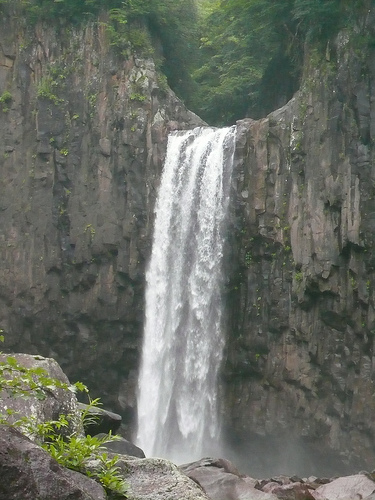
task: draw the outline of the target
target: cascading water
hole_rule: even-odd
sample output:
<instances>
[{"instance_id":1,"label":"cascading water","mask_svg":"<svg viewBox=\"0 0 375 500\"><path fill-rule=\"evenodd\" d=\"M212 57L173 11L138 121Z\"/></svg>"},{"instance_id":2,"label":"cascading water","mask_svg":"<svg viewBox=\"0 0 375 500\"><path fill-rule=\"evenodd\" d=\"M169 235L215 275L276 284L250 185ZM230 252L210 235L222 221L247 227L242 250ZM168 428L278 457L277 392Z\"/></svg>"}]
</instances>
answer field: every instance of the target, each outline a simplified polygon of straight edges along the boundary
<instances>
[{"instance_id":1,"label":"cascading water","mask_svg":"<svg viewBox=\"0 0 375 500\"><path fill-rule=\"evenodd\" d=\"M145 330L138 393L138 428L137 443L147 455L163 457L178 462L196 460L214 449L220 438L217 380L224 344L222 329L222 261L225 238L225 223L228 204L236 127L221 129L202 128L170 134L168 148L156 208L156 216L151 259L147 273Z\"/></svg>"}]
</instances>

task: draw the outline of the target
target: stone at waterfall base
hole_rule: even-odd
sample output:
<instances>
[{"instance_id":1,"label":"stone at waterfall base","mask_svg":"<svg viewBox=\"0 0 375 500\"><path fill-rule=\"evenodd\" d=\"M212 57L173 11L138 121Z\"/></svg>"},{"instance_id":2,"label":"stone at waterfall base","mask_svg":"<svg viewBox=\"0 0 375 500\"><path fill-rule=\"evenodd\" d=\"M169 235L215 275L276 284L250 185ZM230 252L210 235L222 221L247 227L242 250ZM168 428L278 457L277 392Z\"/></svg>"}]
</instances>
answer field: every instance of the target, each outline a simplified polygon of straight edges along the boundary
<instances>
[{"instance_id":1,"label":"stone at waterfall base","mask_svg":"<svg viewBox=\"0 0 375 500\"><path fill-rule=\"evenodd\" d=\"M261 491L255 488L257 481L247 476L241 476L238 470L229 461L222 459L206 458L190 464L182 465L180 468L192 479L203 488L211 500L277 500L276 496Z\"/></svg>"},{"instance_id":2,"label":"stone at waterfall base","mask_svg":"<svg viewBox=\"0 0 375 500\"><path fill-rule=\"evenodd\" d=\"M210 500L210 497L204 492L202 488L181 471L176 465L164 459L156 458L141 459L122 456L117 464L121 471L121 474L129 484L129 489L127 493L128 500Z\"/></svg>"},{"instance_id":3,"label":"stone at waterfall base","mask_svg":"<svg viewBox=\"0 0 375 500\"><path fill-rule=\"evenodd\" d=\"M375 473L359 473L354 475L330 479L320 479L313 477L306 479L279 475L268 479L259 480L240 474L236 467L227 460L207 458L195 462L183 465L179 468L202 487L211 500L338 500L375 500Z\"/></svg>"},{"instance_id":4,"label":"stone at waterfall base","mask_svg":"<svg viewBox=\"0 0 375 500\"><path fill-rule=\"evenodd\" d=\"M107 497L103 488L98 483L82 474L67 469L61 466L44 450L20 433L17 429L4 425L0 425L0 500L106 500Z\"/></svg>"},{"instance_id":5,"label":"stone at waterfall base","mask_svg":"<svg viewBox=\"0 0 375 500\"><path fill-rule=\"evenodd\" d=\"M131 442L117 435L117 440L106 443L103 446L105 449L116 454L123 455L140 458L145 458L145 455L142 449L141 449ZM106 434L100 433L94 436L100 438L104 438Z\"/></svg>"}]
</instances>

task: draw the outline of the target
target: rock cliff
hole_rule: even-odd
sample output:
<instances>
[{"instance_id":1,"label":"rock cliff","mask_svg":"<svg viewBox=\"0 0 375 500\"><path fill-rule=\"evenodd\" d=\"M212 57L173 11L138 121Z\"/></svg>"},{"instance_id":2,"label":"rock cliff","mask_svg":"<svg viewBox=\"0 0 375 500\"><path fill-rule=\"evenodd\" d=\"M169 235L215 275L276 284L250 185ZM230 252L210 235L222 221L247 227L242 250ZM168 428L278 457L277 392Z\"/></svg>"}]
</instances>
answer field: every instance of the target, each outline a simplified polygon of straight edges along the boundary
<instances>
[{"instance_id":1,"label":"rock cliff","mask_svg":"<svg viewBox=\"0 0 375 500\"><path fill-rule=\"evenodd\" d=\"M133 53L126 57L117 55L109 44L104 19L80 28L44 25L28 26L15 6L3 6L0 19L0 205L1 221L0 244L0 324L6 333L5 349L54 356L72 380L81 380L89 386L94 395L102 396L109 407L121 413L126 423L132 421L143 316L144 269L150 249L154 202L169 130L192 127L203 122L187 110L163 82L151 60L140 60Z\"/></svg>"},{"instance_id":2,"label":"rock cliff","mask_svg":"<svg viewBox=\"0 0 375 500\"><path fill-rule=\"evenodd\" d=\"M228 436L238 455L246 448L247 460L257 445L274 458L273 464L257 452L253 474L284 464L284 471L308 469L317 474L334 459L333 470L371 468L375 462L374 379L375 204L374 199L375 80L374 9L352 33L343 33L327 48L324 58L315 51L307 51L302 87L295 97L283 108L256 122L248 118L238 123L236 169L233 184L233 226L227 288L228 308L228 344L222 380L223 417ZM130 425L133 419L137 373L143 318L144 269L150 252L153 208L169 131L202 124L163 83L151 60L118 56L108 42L104 20L81 27L27 26L17 12L3 12L0 21L0 227L0 327L7 332L5 348L56 357L71 380L82 380Z\"/></svg>"},{"instance_id":3,"label":"rock cliff","mask_svg":"<svg viewBox=\"0 0 375 500\"><path fill-rule=\"evenodd\" d=\"M225 418L232 437L234 429L239 442L247 442L247 451L258 446L273 453L273 465L282 464L283 469L302 470L328 467L341 461L354 467L373 467L375 456L374 395L374 337L375 333L374 294L375 285L374 256L375 205L374 196L375 88L374 9L366 14L363 24L350 33L342 33L323 56L308 50L301 89L287 105L259 121L245 120L238 123L237 172L235 183L235 221L237 232L237 267L228 287L231 340L228 345L224 378ZM255 467L266 466L259 459Z\"/></svg>"}]
</instances>

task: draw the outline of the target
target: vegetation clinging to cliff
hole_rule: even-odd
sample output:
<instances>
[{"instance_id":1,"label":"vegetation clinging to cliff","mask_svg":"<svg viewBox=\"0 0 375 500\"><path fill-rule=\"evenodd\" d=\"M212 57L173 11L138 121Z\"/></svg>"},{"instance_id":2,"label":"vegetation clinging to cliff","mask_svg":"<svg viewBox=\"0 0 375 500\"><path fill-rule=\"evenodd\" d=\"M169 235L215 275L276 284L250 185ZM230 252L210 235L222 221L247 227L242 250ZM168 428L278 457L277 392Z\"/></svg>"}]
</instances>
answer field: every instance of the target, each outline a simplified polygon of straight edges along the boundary
<instances>
[{"instance_id":1,"label":"vegetation clinging to cliff","mask_svg":"<svg viewBox=\"0 0 375 500\"><path fill-rule=\"evenodd\" d=\"M298 87L302 68L304 47L306 42L313 44L324 53L328 41L334 37L340 29L354 26L360 17L367 12L372 0L199 0L201 7L200 42L198 63L193 75L196 84L196 91L189 106L211 124L229 124L247 115L257 118L286 102Z\"/></svg>"},{"instance_id":2,"label":"vegetation clinging to cliff","mask_svg":"<svg viewBox=\"0 0 375 500\"><path fill-rule=\"evenodd\" d=\"M157 63L167 77L170 85L181 97L191 95L191 74L195 59L194 55L198 49L197 12L195 0L0 0L0 5L7 5L19 10L31 21L57 21L61 23L72 23L77 24L89 19L96 19L101 12L109 12L108 31L113 45L117 45L123 53L126 45L130 45L132 50L147 56L154 52L153 47L160 45L160 49L156 55Z\"/></svg>"},{"instance_id":3,"label":"vegetation clinging to cliff","mask_svg":"<svg viewBox=\"0 0 375 500\"><path fill-rule=\"evenodd\" d=\"M130 44L132 49L145 55L154 54L159 66L168 78L168 83L190 108L208 122L215 125L231 124L236 120L248 115L257 118L284 104L298 88L302 69L304 47L306 42L316 45L324 53L328 41L334 37L340 29L354 26L369 8L372 0L54 0L0 0L0 4L16 4L21 6L29 18L36 20L57 19L64 22L77 23L105 11L109 12L108 30L112 44L117 46L124 55L127 51L123 49ZM160 46L155 55L154 46Z\"/></svg>"}]
</instances>

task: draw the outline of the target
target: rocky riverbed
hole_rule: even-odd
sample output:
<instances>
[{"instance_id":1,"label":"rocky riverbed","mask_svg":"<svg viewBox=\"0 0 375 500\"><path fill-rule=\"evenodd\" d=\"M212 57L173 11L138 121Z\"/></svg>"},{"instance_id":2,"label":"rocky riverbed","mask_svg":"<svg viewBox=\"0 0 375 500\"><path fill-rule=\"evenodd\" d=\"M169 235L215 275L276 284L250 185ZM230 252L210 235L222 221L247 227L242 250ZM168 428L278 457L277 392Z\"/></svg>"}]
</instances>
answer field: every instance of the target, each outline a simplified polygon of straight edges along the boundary
<instances>
[{"instance_id":1,"label":"rocky riverbed","mask_svg":"<svg viewBox=\"0 0 375 500\"><path fill-rule=\"evenodd\" d=\"M256 478L240 473L233 463L223 458L204 458L199 461L179 466L161 458L146 458L140 449L122 438L117 442L106 445L108 458L117 457L116 465L119 475L127 484L126 494L118 496L105 489L91 477L62 466L40 446L40 442L32 436L27 437L14 427L12 411L17 411L17 416L42 422L58 419L60 414L70 414L72 424L65 431L84 436L83 431L80 427L78 415L82 408L74 394L69 390L49 384L45 391L45 397L13 397L3 389L0 395L0 415L8 414L8 422L0 425L0 500L111 500L122 498L130 500L321 500L375 500L375 472L361 472L341 477L320 477L312 476L303 478L295 476L277 475L267 478ZM16 354L12 357L26 369L44 369L48 376L58 380L63 384L69 384L68 379L55 360L32 355ZM95 434L119 430L121 417L105 410L94 410L97 414L97 427L90 420L90 434ZM86 472L94 471L97 466L95 459L86 462ZM0 356L0 367L7 361L7 354Z\"/></svg>"}]
</instances>

